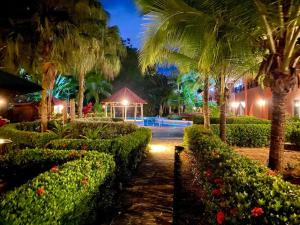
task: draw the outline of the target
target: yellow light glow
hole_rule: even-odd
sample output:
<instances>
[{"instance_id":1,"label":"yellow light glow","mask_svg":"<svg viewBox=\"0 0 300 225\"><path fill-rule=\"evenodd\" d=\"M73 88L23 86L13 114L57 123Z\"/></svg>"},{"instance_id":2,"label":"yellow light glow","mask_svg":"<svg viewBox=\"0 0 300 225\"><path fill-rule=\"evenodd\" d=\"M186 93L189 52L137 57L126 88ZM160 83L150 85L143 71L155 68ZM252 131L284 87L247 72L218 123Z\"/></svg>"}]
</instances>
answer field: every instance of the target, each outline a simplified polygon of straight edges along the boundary
<instances>
[{"instance_id":1,"label":"yellow light glow","mask_svg":"<svg viewBox=\"0 0 300 225\"><path fill-rule=\"evenodd\" d=\"M246 105L244 100L243 102L242 100L241 104L244 109Z\"/></svg>"},{"instance_id":2,"label":"yellow light glow","mask_svg":"<svg viewBox=\"0 0 300 225\"><path fill-rule=\"evenodd\" d=\"M0 139L0 144L4 144L5 142L5 140L4 139Z\"/></svg>"},{"instance_id":3,"label":"yellow light glow","mask_svg":"<svg viewBox=\"0 0 300 225\"><path fill-rule=\"evenodd\" d=\"M2 98L0 98L0 105L2 105L6 103L6 101Z\"/></svg>"},{"instance_id":4,"label":"yellow light glow","mask_svg":"<svg viewBox=\"0 0 300 225\"><path fill-rule=\"evenodd\" d=\"M261 107L265 106L266 102L265 100L261 99L259 100L257 101L259 102L257 102L260 107L261 105Z\"/></svg>"},{"instance_id":5,"label":"yellow light glow","mask_svg":"<svg viewBox=\"0 0 300 225\"><path fill-rule=\"evenodd\" d=\"M123 100L122 101L122 105L127 106L129 103L130 102L126 99L125 99Z\"/></svg>"},{"instance_id":6,"label":"yellow light glow","mask_svg":"<svg viewBox=\"0 0 300 225\"><path fill-rule=\"evenodd\" d=\"M240 103L238 102L232 102L231 105L232 108L238 108L238 107Z\"/></svg>"},{"instance_id":7,"label":"yellow light glow","mask_svg":"<svg viewBox=\"0 0 300 225\"><path fill-rule=\"evenodd\" d=\"M62 105L55 105L54 108L54 113L57 114L61 114L63 110L64 106Z\"/></svg>"},{"instance_id":8,"label":"yellow light glow","mask_svg":"<svg viewBox=\"0 0 300 225\"><path fill-rule=\"evenodd\" d=\"M150 147L150 152L154 153L158 153L165 152L167 149L167 147L163 145L149 145Z\"/></svg>"}]
</instances>

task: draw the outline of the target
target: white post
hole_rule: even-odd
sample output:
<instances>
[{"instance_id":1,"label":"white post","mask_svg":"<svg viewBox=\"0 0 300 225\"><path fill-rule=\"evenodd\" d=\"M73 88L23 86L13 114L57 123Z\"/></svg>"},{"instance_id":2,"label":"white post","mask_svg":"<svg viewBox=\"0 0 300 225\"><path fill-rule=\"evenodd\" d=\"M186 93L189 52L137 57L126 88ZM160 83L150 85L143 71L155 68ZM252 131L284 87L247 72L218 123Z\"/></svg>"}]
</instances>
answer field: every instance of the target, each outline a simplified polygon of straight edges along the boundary
<instances>
[{"instance_id":1,"label":"white post","mask_svg":"<svg viewBox=\"0 0 300 225\"><path fill-rule=\"evenodd\" d=\"M125 118L125 114L124 116L125 112L124 114L125 108L125 106L123 106L122 109L122 115L123 121Z\"/></svg>"},{"instance_id":2,"label":"white post","mask_svg":"<svg viewBox=\"0 0 300 225\"><path fill-rule=\"evenodd\" d=\"M142 121L144 116L143 109L143 104L141 104L141 115Z\"/></svg>"},{"instance_id":3,"label":"white post","mask_svg":"<svg viewBox=\"0 0 300 225\"><path fill-rule=\"evenodd\" d=\"M113 106L113 118L117 117L116 116L115 110L116 110L115 106Z\"/></svg>"},{"instance_id":4,"label":"white post","mask_svg":"<svg viewBox=\"0 0 300 225\"><path fill-rule=\"evenodd\" d=\"M134 115L134 121L136 121L137 113L137 104L135 104Z\"/></svg>"},{"instance_id":5,"label":"white post","mask_svg":"<svg viewBox=\"0 0 300 225\"><path fill-rule=\"evenodd\" d=\"M127 118L127 107L126 105L124 110L125 112L125 119L124 120L128 119Z\"/></svg>"},{"instance_id":6,"label":"white post","mask_svg":"<svg viewBox=\"0 0 300 225\"><path fill-rule=\"evenodd\" d=\"M110 116L112 119L113 115L112 108L113 108L113 104L111 102L110 107Z\"/></svg>"},{"instance_id":7,"label":"white post","mask_svg":"<svg viewBox=\"0 0 300 225\"><path fill-rule=\"evenodd\" d=\"M105 104L105 117L108 117L107 108L107 104Z\"/></svg>"}]
</instances>

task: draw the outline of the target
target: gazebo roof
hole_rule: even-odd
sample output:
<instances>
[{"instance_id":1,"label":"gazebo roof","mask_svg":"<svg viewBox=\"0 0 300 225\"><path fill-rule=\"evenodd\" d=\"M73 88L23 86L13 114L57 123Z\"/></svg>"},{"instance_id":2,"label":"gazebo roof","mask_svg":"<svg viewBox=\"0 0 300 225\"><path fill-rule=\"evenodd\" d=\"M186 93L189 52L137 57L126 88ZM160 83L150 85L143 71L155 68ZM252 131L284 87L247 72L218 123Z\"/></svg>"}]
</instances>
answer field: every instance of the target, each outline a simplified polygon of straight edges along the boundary
<instances>
[{"instance_id":1,"label":"gazebo roof","mask_svg":"<svg viewBox=\"0 0 300 225\"><path fill-rule=\"evenodd\" d=\"M132 91L126 87L123 87L123 88L119 90L113 94L109 97L103 100L102 103L122 103L122 101L127 100L131 105L132 103L139 104L147 104L147 102L138 96Z\"/></svg>"}]
</instances>

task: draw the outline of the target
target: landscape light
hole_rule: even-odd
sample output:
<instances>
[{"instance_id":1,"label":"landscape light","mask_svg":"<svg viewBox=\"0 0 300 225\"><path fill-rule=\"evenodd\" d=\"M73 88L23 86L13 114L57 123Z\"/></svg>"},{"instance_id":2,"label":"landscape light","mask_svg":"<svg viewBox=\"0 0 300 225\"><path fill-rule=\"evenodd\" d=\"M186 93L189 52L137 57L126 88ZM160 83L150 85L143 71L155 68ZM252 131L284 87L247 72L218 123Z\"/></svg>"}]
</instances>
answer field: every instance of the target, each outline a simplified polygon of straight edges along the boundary
<instances>
[{"instance_id":1,"label":"landscape light","mask_svg":"<svg viewBox=\"0 0 300 225\"><path fill-rule=\"evenodd\" d=\"M245 106L245 101L242 101L241 104L244 109L246 105Z\"/></svg>"},{"instance_id":2,"label":"landscape light","mask_svg":"<svg viewBox=\"0 0 300 225\"><path fill-rule=\"evenodd\" d=\"M232 108L238 108L239 104L239 102L232 102L231 105Z\"/></svg>"},{"instance_id":3,"label":"landscape light","mask_svg":"<svg viewBox=\"0 0 300 225\"><path fill-rule=\"evenodd\" d=\"M297 101L295 104L295 107L299 107L300 106L300 102Z\"/></svg>"},{"instance_id":4,"label":"landscape light","mask_svg":"<svg viewBox=\"0 0 300 225\"><path fill-rule=\"evenodd\" d=\"M158 153L163 152L167 150L167 147L163 145L150 145L150 152L154 153Z\"/></svg>"},{"instance_id":5,"label":"landscape light","mask_svg":"<svg viewBox=\"0 0 300 225\"><path fill-rule=\"evenodd\" d=\"M122 99L122 105L127 106L129 104L128 100L124 99L123 101Z\"/></svg>"},{"instance_id":6,"label":"landscape light","mask_svg":"<svg viewBox=\"0 0 300 225\"><path fill-rule=\"evenodd\" d=\"M257 101L259 102L257 102L260 107L261 107L265 106L266 102L265 100L261 99L259 100Z\"/></svg>"},{"instance_id":7,"label":"landscape light","mask_svg":"<svg viewBox=\"0 0 300 225\"><path fill-rule=\"evenodd\" d=\"M6 99L0 98L0 105L4 105L6 101L4 100Z\"/></svg>"}]
</instances>

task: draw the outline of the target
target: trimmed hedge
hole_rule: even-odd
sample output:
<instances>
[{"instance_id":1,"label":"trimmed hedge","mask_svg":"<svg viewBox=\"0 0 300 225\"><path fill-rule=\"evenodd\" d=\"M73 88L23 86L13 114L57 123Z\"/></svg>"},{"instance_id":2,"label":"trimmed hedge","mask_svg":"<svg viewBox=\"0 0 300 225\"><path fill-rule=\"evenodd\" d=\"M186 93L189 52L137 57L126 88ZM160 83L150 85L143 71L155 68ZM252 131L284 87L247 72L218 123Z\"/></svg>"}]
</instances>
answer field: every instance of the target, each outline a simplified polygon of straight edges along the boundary
<instances>
[{"instance_id":1,"label":"trimmed hedge","mask_svg":"<svg viewBox=\"0 0 300 225\"><path fill-rule=\"evenodd\" d=\"M243 147L264 147L269 145L270 141L270 125L268 124L230 124L226 125L226 137L228 145ZM212 124L211 127L212 130L218 137L219 133L219 125Z\"/></svg>"},{"instance_id":2,"label":"trimmed hedge","mask_svg":"<svg viewBox=\"0 0 300 225\"><path fill-rule=\"evenodd\" d=\"M43 149L25 149L18 151L11 151L4 155L0 155L0 170L1 172L0 177L6 177L10 176L23 174L27 171L39 171L48 169L54 165L58 165L64 163L68 161L74 160L84 156L88 151L74 151L76 150L68 151L47 150Z\"/></svg>"},{"instance_id":3,"label":"trimmed hedge","mask_svg":"<svg viewBox=\"0 0 300 225\"><path fill-rule=\"evenodd\" d=\"M88 152L85 157L66 163L59 167L57 171L48 171L39 175L25 184L4 196L0 204L1 209L0 214L0 224L6 225L14 225L27 224L38 225L42 224L46 225L61 224L85 224L92 221L97 204L99 196L102 198L108 193L101 192L101 186L105 185L114 175L115 168L115 164L112 156L103 153L93 152ZM108 201L101 201L103 205L100 210L112 203L106 199Z\"/></svg>"},{"instance_id":4,"label":"trimmed hedge","mask_svg":"<svg viewBox=\"0 0 300 225\"><path fill-rule=\"evenodd\" d=\"M27 124L24 123L20 124L9 124L0 128L0 136L3 138L7 138L12 139L13 143L9 145L9 148L14 149L22 149L27 147L30 148L43 148L48 142L57 138L57 136L55 133L45 132L44 133L32 131L22 130L17 129L20 128L25 128L25 127L29 130L35 129L35 123L29 123Z\"/></svg>"},{"instance_id":5,"label":"trimmed hedge","mask_svg":"<svg viewBox=\"0 0 300 225\"><path fill-rule=\"evenodd\" d=\"M233 149L225 144L210 131L199 125L195 125L185 129L185 142L188 144L191 151L192 161L194 168L195 179L204 192L203 196L203 200L205 204L205 212L210 224L251 224L255 225L266 224L284 224L295 225L300 223L300 191L298 187L289 183L284 181L280 176L274 175L273 171L261 166L256 162L235 153Z\"/></svg>"},{"instance_id":6,"label":"trimmed hedge","mask_svg":"<svg viewBox=\"0 0 300 225\"><path fill-rule=\"evenodd\" d=\"M257 117L245 116L241 116L237 117L227 117L226 120L226 124L270 124L270 121L265 119L255 118ZM193 119L193 123L196 124L202 124L204 123L204 119L203 116L194 116ZM213 124L219 124L220 120L219 117L211 117L210 119L210 123Z\"/></svg>"},{"instance_id":7,"label":"trimmed hedge","mask_svg":"<svg viewBox=\"0 0 300 225\"><path fill-rule=\"evenodd\" d=\"M87 129L104 129L105 131L102 138L103 138L107 139L116 137L120 135L125 135L134 132L138 127L134 123L122 122L101 121L95 121L88 119L78 119L71 124L73 131L73 132L77 132L77 135L84 135L84 130Z\"/></svg>"},{"instance_id":8,"label":"trimmed hedge","mask_svg":"<svg viewBox=\"0 0 300 225\"><path fill-rule=\"evenodd\" d=\"M151 137L151 130L146 128L139 128L135 131L126 135L112 139L99 140L79 139L59 139L51 141L47 146L47 148L54 149L63 149L86 150L93 150L101 152L109 153L114 155L118 169L118 172L123 173L130 173L137 165L144 153L146 147L150 141Z\"/></svg>"}]
</instances>

